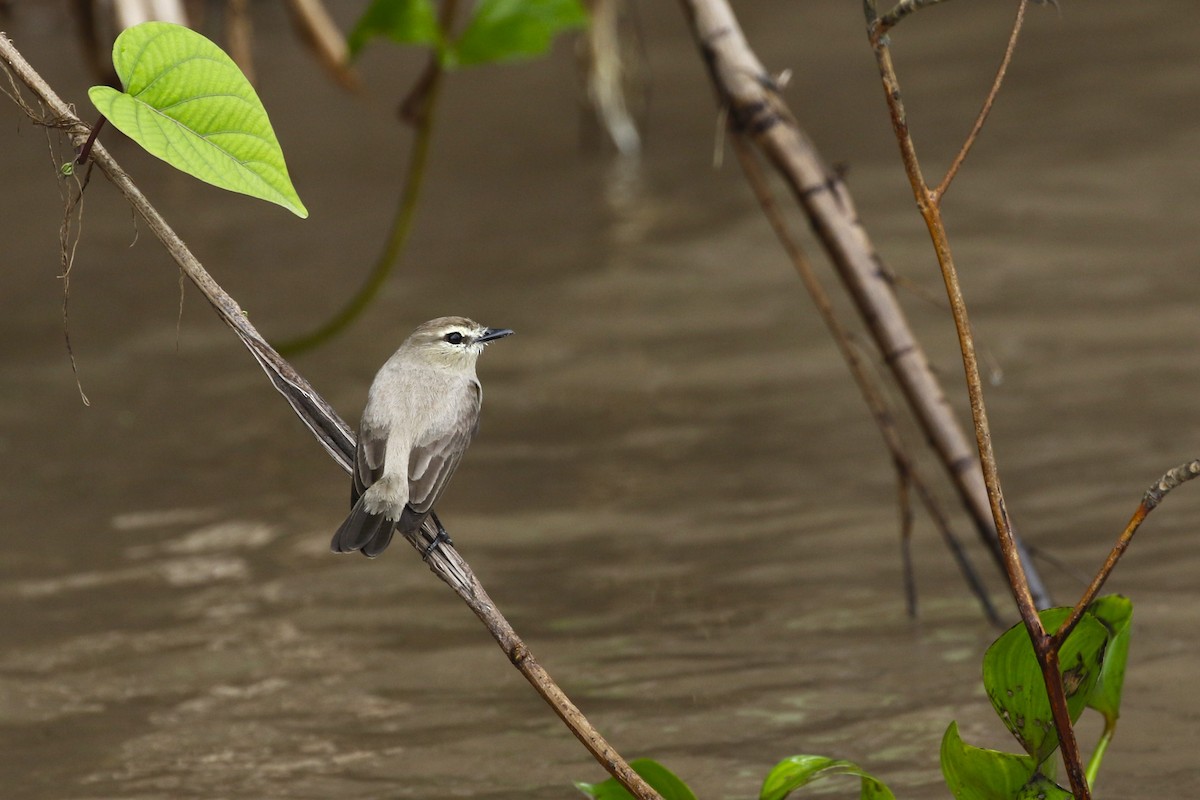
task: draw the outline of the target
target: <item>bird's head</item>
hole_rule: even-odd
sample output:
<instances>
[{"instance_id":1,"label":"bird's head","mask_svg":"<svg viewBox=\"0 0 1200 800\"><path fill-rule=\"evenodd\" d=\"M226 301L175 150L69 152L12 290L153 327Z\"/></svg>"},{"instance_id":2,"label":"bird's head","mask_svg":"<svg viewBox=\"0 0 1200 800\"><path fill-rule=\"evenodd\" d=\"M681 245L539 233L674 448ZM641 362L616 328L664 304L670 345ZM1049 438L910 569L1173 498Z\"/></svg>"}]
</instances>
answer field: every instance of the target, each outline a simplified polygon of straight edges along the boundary
<instances>
[{"instance_id":1,"label":"bird's head","mask_svg":"<svg viewBox=\"0 0 1200 800\"><path fill-rule=\"evenodd\" d=\"M430 320L417 327L404 343L403 349L409 350L431 363L448 368L473 368L476 360L488 343L512 334L512 330L487 327L464 317L452 316Z\"/></svg>"}]
</instances>

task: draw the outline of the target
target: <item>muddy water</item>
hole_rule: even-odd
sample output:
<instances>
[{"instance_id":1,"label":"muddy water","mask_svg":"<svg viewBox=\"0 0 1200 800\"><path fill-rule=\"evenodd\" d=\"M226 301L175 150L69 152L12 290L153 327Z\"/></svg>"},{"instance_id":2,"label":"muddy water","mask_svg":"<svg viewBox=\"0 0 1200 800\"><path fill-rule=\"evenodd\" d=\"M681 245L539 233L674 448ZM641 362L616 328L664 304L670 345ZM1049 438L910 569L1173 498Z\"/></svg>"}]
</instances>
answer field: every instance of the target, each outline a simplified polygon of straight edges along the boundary
<instances>
[{"instance_id":1,"label":"muddy water","mask_svg":"<svg viewBox=\"0 0 1200 800\"><path fill-rule=\"evenodd\" d=\"M712 96L676 7L640 10L653 82L649 149L639 165L580 150L570 52L544 63L460 74L450 83L415 239L397 280L350 334L296 364L348 418L355 420L373 371L418 320L458 312L519 331L484 356L484 428L441 507L461 549L537 656L624 754L665 760L705 797L751 797L768 766L789 753L816 752L859 760L907 797L943 797L936 748L951 718L974 743L1010 748L977 683L979 657L991 636L924 519L915 534L922 617L913 624L902 613L893 477L857 394L732 164L712 170ZM108 186L91 186L71 289L71 333L89 408L81 404L62 344L56 234L61 209L44 135L6 106L0 132L0 233L4 257L0 413L5 549L0 564L0 797L21 798L566 797L570 780L602 777L456 599L401 548L374 562L328 555L327 539L344 512L346 483L195 293L187 291L180 321L177 272ZM1029 540L1084 573L1099 559L1153 477L1200 451L1196 196L1200 196L1200 55L1192 0L1035 10L992 123L947 199L949 223L993 382L988 397L1010 507ZM178 178L110 135L117 156L268 336L296 335L346 297L375 254L396 196L406 138L390 114L418 62L378 46L363 61L368 93L342 96L292 46L280 11L256 8L262 90L312 216L309 221ZM748 35L770 68L795 71L787 96L829 160L844 162L865 222L890 264L914 285L905 302L952 390L960 381L947 313L920 297L939 285L898 164L854 3L741 4ZM1188 689L1197 658L1200 491L1187 487L1156 512L1110 586L1135 599L1135 639L1122 726L1101 781L1109 796L1194 795L1200 696ZM895 35L918 143L932 173L947 163L1002 50L1008 2L939 5ZM88 79L57 7L21 3L7 30L56 87L83 107ZM1043 567L1062 598L1077 590L1074 577ZM972 540L970 548L1000 600L1000 585Z\"/></svg>"}]
</instances>

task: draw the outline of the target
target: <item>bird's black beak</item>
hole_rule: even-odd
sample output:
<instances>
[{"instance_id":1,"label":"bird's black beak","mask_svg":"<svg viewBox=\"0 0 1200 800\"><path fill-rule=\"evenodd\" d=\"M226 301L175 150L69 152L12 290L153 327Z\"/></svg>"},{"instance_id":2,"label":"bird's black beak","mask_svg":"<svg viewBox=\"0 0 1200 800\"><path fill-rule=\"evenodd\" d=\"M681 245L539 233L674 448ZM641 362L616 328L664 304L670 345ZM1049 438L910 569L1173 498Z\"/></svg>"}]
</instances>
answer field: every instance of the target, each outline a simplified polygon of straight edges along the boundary
<instances>
[{"instance_id":1,"label":"bird's black beak","mask_svg":"<svg viewBox=\"0 0 1200 800\"><path fill-rule=\"evenodd\" d=\"M476 343L487 343L511 335L515 332L510 329L487 328L482 335L476 339Z\"/></svg>"}]
</instances>

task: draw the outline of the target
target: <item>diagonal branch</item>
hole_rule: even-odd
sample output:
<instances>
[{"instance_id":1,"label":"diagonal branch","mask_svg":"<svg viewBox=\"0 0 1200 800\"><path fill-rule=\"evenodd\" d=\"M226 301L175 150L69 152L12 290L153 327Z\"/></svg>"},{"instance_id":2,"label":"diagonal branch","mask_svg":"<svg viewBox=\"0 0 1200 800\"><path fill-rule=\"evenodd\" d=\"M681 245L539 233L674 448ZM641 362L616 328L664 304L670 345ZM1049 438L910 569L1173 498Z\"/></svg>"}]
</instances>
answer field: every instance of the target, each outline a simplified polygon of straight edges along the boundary
<instances>
[{"instance_id":1,"label":"diagonal branch","mask_svg":"<svg viewBox=\"0 0 1200 800\"><path fill-rule=\"evenodd\" d=\"M264 340L237 303L213 279L170 226L100 143L96 142L91 155L96 165L140 214L182 270L251 353L278 390L332 458L349 473L354 455L354 435L346 424L312 386ZM538 663L486 593L471 569L454 548L443 543L426 559L431 571L448 584L483 622L506 655L594 757L611 774L639 800L661 800L660 796L644 782L586 719ZM31 115L37 123L63 130L79 147L92 132L43 80L4 34L0 32L0 66L5 66L41 100L53 115L48 121L35 112ZM425 552L436 533L431 524L408 540L420 552ZM33 110L22 101L17 103L28 113Z\"/></svg>"},{"instance_id":2,"label":"diagonal branch","mask_svg":"<svg viewBox=\"0 0 1200 800\"><path fill-rule=\"evenodd\" d=\"M787 253L845 361L878 428L891 457L899 478L902 529L901 534L906 580L906 591L910 614L915 616L916 596L912 585L909 543L912 515L908 500L908 489L913 488L941 534L964 578L980 603L985 615L991 622L998 622L998 616L983 584L950 526L943 512L911 458L882 393L871 377L851 340L850 334L837 316L832 303L802 248L789 231L760 165L743 133L734 131L731 141L747 179L783 248Z\"/></svg>"},{"instance_id":3,"label":"diagonal branch","mask_svg":"<svg viewBox=\"0 0 1200 800\"><path fill-rule=\"evenodd\" d=\"M1018 4L1016 16L1003 58L987 95L972 128L944 177L932 193L933 203L939 204L981 131L989 115L1004 79L1013 55L1019 34L1022 28L1028 0L1021 0Z\"/></svg>"},{"instance_id":4,"label":"diagonal branch","mask_svg":"<svg viewBox=\"0 0 1200 800\"><path fill-rule=\"evenodd\" d=\"M1109 555L1066 621L1059 628L1052 638L1054 646L1059 648L1077 624L1087 608L1095 599L1103 585L1130 544L1134 535L1148 515L1155 509L1168 492L1182 484L1200 476L1200 459L1196 459L1173 468L1166 473L1147 490L1125 529L1120 535Z\"/></svg>"},{"instance_id":5,"label":"diagonal branch","mask_svg":"<svg viewBox=\"0 0 1200 800\"><path fill-rule=\"evenodd\" d=\"M943 465L979 535L1000 565L1004 565L977 452L955 417L944 392L897 299L883 262L860 222L851 195L835 173L829 169L772 88L774 83L750 48L727 0L681 0L718 97L718 103L781 175L805 213L899 387L925 437ZM1037 606L1051 606L1050 597L1022 545L1017 543Z\"/></svg>"}]
</instances>

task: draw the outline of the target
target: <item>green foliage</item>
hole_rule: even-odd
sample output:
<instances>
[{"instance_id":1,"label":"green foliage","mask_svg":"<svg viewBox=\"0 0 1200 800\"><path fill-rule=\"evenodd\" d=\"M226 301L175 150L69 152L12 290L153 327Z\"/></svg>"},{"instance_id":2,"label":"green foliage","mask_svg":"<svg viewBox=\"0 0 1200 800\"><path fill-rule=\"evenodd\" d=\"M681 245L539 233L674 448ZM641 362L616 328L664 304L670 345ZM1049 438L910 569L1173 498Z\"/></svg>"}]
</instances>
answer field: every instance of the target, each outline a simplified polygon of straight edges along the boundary
<instances>
[{"instance_id":1,"label":"green foliage","mask_svg":"<svg viewBox=\"0 0 1200 800\"><path fill-rule=\"evenodd\" d=\"M983 682L991 702L1002 720L1028 753L1040 763L1058 747L1058 739L1041 670L1024 626L1020 623L1011 628L993 643L984 655ZM1101 661L1109 638L1107 629L1094 616L1085 614L1058 654L1072 723L1081 715L1100 675ZM1055 630L1071 612L1071 608L1061 607L1040 612L1041 620L1048 630Z\"/></svg>"},{"instance_id":2,"label":"green foliage","mask_svg":"<svg viewBox=\"0 0 1200 800\"><path fill-rule=\"evenodd\" d=\"M284 158L266 112L252 86L229 56L205 37L181 26L163 22L147 22L125 30L115 41L112 60L125 91L97 85L89 90L90 100L111 123L153 155L209 184L279 204L304 219L308 213L290 181Z\"/></svg>"},{"instance_id":3,"label":"green foliage","mask_svg":"<svg viewBox=\"0 0 1200 800\"><path fill-rule=\"evenodd\" d=\"M587 25L587 15L578 0L481 0L467 27L450 52L449 66L464 66L536 57L547 51L553 39L558 33Z\"/></svg>"},{"instance_id":4,"label":"green foliage","mask_svg":"<svg viewBox=\"0 0 1200 800\"><path fill-rule=\"evenodd\" d=\"M944 735L941 747L941 764L944 778L956 800L1014 800L1032 783L1041 784L1047 780L1037 772L1039 766L1033 757L980 748L965 743L960 737L956 722L952 722ZM1053 789L1045 796L1053 800L1060 797L1068 799L1072 796L1049 781Z\"/></svg>"},{"instance_id":5,"label":"green foliage","mask_svg":"<svg viewBox=\"0 0 1200 800\"><path fill-rule=\"evenodd\" d=\"M1119 594L1098 598L1088 609L1108 630L1111 638L1104 657L1099 681L1087 704L1105 716L1106 726L1115 726L1118 716L1130 641L1130 626L1132 614L1132 602Z\"/></svg>"},{"instance_id":6,"label":"green foliage","mask_svg":"<svg viewBox=\"0 0 1200 800\"><path fill-rule=\"evenodd\" d=\"M1014 796L1014 800L1074 800L1074 795L1069 791L1063 788L1050 779L1040 774L1036 774L1031 781L1027 784Z\"/></svg>"},{"instance_id":7,"label":"green foliage","mask_svg":"<svg viewBox=\"0 0 1200 800\"><path fill-rule=\"evenodd\" d=\"M351 53L356 55L371 37L383 36L402 44L428 45L434 48L443 67L450 68L532 58L544 54L557 34L587 25L587 15L579 0L480 0L460 36L455 37L439 28L432 0L373 0L347 39Z\"/></svg>"},{"instance_id":8,"label":"green foliage","mask_svg":"<svg viewBox=\"0 0 1200 800\"><path fill-rule=\"evenodd\" d=\"M695 796L686 784L666 767L651 759L636 759L630 762L630 767L666 800L696 800ZM632 795L613 777L600 783L594 784L575 782L575 786L585 795L598 800L633 800Z\"/></svg>"},{"instance_id":9,"label":"green foliage","mask_svg":"<svg viewBox=\"0 0 1200 800\"><path fill-rule=\"evenodd\" d=\"M999 637L984 655L983 680L996 711L1026 751L1025 755L974 747L961 739L956 721L951 722L942 740L940 755L944 778L956 800L1071 800L1073 794L1054 782L1056 761L1050 758L1059 744L1041 671L1023 624L1015 625ZM1090 605L1059 650L1060 670L1072 723L1089 706L1103 713L1107 725L1086 772L1091 786L1118 717L1129 644L1132 605L1126 597L1114 595L1099 598ZM791 793L817 779L842 774L858 776L861 781L860 800L895 800L891 789L852 762L811 755L795 755L780 762L768 773L760 791L760 800L785 800ZM667 800L695 800L694 795L680 779L657 762L645 758L630 765ZM575 783L583 793L597 800L628 800L632 796L612 778L600 784ZM1072 612L1064 606L1039 612L1046 630L1057 630Z\"/></svg>"},{"instance_id":10,"label":"green foliage","mask_svg":"<svg viewBox=\"0 0 1200 800\"><path fill-rule=\"evenodd\" d=\"M942 741L941 762L944 777L956 800L1069 800L1071 793L1053 782L1053 761L1049 759L1059 744L1041 671L1024 626L1018 624L999 637L985 653L983 675L986 691L1001 719L1025 749L1026 756L974 747L961 741L956 724L952 722ZM1118 716L1128 651L1132 606L1128 599L1114 594L1093 601L1059 651L1060 667L1071 720L1075 721L1087 706L1103 713L1107 724L1086 771L1092 785ZM1070 614L1070 608L1051 608L1039 614L1048 631L1057 629Z\"/></svg>"},{"instance_id":11,"label":"green foliage","mask_svg":"<svg viewBox=\"0 0 1200 800\"><path fill-rule=\"evenodd\" d=\"M431 0L374 0L359 20L347 40L350 54L355 57L369 40L377 36L385 36L400 44L419 44L441 47L442 38Z\"/></svg>"},{"instance_id":12,"label":"green foliage","mask_svg":"<svg viewBox=\"0 0 1200 800\"><path fill-rule=\"evenodd\" d=\"M766 776L760 794L760 800L782 800L795 790L815 780L832 776L846 774L858 776L861 780L860 800L896 800L888 787L851 762L818 756L796 755L781 761ZM685 783L664 766L651 759L640 759L630 762L630 766L666 800L696 800L695 796ZM632 800L630 793L614 779L610 779L598 784L576 782L575 786L586 795L597 800Z\"/></svg>"},{"instance_id":13,"label":"green foliage","mask_svg":"<svg viewBox=\"0 0 1200 800\"><path fill-rule=\"evenodd\" d=\"M1089 784L1094 787L1103 757L1114 734L1119 715L1120 703L1129 648L1132 611L1132 603L1121 595L1111 595L1097 599L1089 609L1110 632L1110 642L1103 661L1100 678L1088 705L1100 712L1105 718L1105 726L1087 767L1086 774Z\"/></svg>"},{"instance_id":14,"label":"green foliage","mask_svg":"<svg viewBox=\"0 0 1200 800\"><path fill-rule=\"evenodd\" d=\"M783 760L767 774L760 792L760 800L782 800L795 790L815 780L841 774L855 775L861 778L861 800L894 800L894 795L886 785L879 781L852 762L811 755L796 755Z\"/></svg>"}]
</instances>

